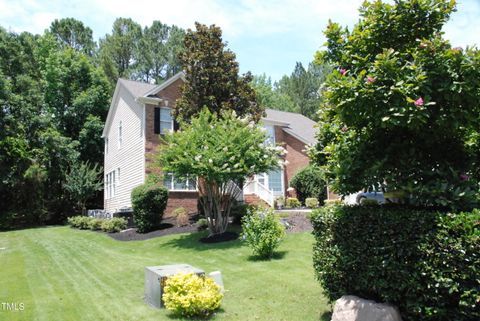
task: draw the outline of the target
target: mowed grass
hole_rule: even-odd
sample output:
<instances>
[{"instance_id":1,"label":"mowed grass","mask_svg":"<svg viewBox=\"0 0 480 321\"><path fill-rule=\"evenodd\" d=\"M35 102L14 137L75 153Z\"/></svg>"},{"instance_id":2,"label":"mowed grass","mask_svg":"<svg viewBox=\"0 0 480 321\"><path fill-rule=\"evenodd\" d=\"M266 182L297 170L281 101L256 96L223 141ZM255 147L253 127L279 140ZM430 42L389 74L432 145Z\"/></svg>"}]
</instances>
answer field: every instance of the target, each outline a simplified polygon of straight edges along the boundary
<instances>
[{"instance_id":1,"label":"mowed grass","mask_svg":"<svg viewBox=\"0 0 480 321\"><path fill-rule=\"evenodd\" d=\"M166 236L144 241L119 242L102 233L77 230L66 227L48 227L0 233L0 320L43 320L47 321L64 320L166 320L175 319L168 311L151 308L143 300L145 266L186 263L210 272L219 269L223 275L226 291L221 310L211 320L325 320L330 309L314 276L312 265L312 246L313 238L309 233L289 234L279 249L280 255L271 261L259 261L252 258L248 247L240 240L218 244L202 244L197 240L205 234L199 233ZM2 308L2 302L24 304L24 311L8 311Z\"/></svg>"}]
</instances>

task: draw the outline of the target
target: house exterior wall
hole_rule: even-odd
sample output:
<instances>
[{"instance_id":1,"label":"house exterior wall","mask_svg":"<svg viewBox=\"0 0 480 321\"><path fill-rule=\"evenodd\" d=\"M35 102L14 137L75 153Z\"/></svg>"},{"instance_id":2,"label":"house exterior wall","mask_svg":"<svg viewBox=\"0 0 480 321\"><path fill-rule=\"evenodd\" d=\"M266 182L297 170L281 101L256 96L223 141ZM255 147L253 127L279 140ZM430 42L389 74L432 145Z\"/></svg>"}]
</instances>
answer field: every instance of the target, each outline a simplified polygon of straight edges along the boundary
<instances>
[{"instance_id":1,"label":"house exterior wall","mask_svg":"<svg viewBox=\"0 0 480 321\"><path fill-rule=\"evenodd\" d=\"M165 212L164 217L172 217L172 212L177 208L182 207L186 209L189 214L193 214L197 212L198 192L191 191L185 192L171 191L169 193L169 197L166 208Z\"/></svg>"},{"instance_id":2,"label":"house exterior wall","mask_svg":"<svg viewBox=\"0 0 480 321\"><path fill-rule=\"evenodd\" d=\"M160 174L161 170L155 163L156 154L160 143L159 135L154 133L154 113L155 107L165 107L174 108L176 101L181 95L181 87L184 83L180 78L156 94L157 97L162 99L164 101L158 106L147 104L145 106L145 135L146 139L145 144L145 175L152 173ZM171 217L174 210L179 207L183 207L190 213L197 213L197 206L198 192L192 191L170 191L164 217Z\"/></svg>"},{"instance_id":3,"label":"house exterior wall","mask_svg":"<svg viewBox=\"0 0 480 321\"><path fill-rule=\"evenodd\" d=\"M299 140L283 130L282 126L275 126L275 135L277 144L282 144L287 151L286 157L285 158L288 162L284 169L284 184L286 190L289 186L289 183L295 174L309 164L309 159L305 151L305 143Z\"/></svg>"},{"instance_id":4,"label":"house exterior wall","mask_svg":"<svg viewBox=\"0 0 480 321\"><path fill-rule=\"evenodd\" d=\"M137 103L129 92L120 85L116 103L116 110L113 116L112 122L106 136L108 139L108 153L105 149L104 162L104 167L105 175L116 170L116 179L115 194L112 198L107 198L106 189L104 195L104 209L109 212L115 212L124 207L131 207L131 190L144 182L144 132L142 120L143 120L143 106ZM118 146L118 125L121 120L122 124L122 143L120 149ZM120 179L118 179L118 170L120 167Z\"/></svg>"}]
</instances>

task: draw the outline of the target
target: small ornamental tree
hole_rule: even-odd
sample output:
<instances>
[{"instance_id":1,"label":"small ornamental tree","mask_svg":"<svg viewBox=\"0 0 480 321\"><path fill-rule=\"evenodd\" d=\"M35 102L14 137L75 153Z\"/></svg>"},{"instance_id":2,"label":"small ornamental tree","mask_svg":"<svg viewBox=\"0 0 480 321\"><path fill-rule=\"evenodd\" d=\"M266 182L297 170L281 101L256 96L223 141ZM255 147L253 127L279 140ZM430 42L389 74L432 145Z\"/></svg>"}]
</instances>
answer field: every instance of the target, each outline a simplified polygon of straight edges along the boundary
<instances>
[{"instance_id":1,"label":"small ornamental tree","mask_svg":"<svg viewBox=\"0 0 480 321\"><path fill-rule=\"evenodd\" d=\"M173 109L174 118L182 118L188 121L192 117L196 115L206 106L210 111L220 114L224 109L234 110L239 116L250 115L255 122L260 120L264 113L264 108L257 104L255 92L250 83L253 77L249 72L239 77L239 65L233 52L226 48L226 44L222 42L222 30L215 25L207 26L196 22L196 31L188 29L184 39L184 45L185 49L180 55L179 59L185 73L185 81L183 86L182 95L177 101Z\"/></svg>"},{"instance_id":2,"label":"small ornamental tree","mask_svg":"<svg viewBox=\"0 0 480 321\"><path fill-rule=\"evenodd\" d=\"M348 194L373 185L386 185L387 190L402 190L409 200L424 206L446 206L451 207L471 205L475 201L479 178L480 78L480 52L473 48L453 48L442 37L441 29L455 9L455 0L408 0L387 4L380 1L365 2L360 9L361 18L352 31L330 22L325 32L327 39L326 50L317 53L317 63L330 63L336 68L329 76L324 87L324 98L321 109L317 145L310 150L314 162L325 167L336 192Z\"/></svg>"},{"instance_id":3,"label":"small ornamental tree","mask_svg":"<svg viewBox=\"0 0 480 321\"><path fill-rule=\"evenodd\" d=\"M255 174L269 171L283 165L282 159L278 157L285 153L282 147L265 145L266 133L252 121L246 118L239 119L233 111L223 111L221 115L211 112L205 107L197 117L192 118L191 123L181 122L182 130L165 136L165 143L160 150L159 158L160 164L164 173L172 173L179 178L190 176L198 177L201 205L206 216L211 235L223 233L227 228L233 199L243 190L241 182Z\"/></svg>"},{"instance_id":4,"label":"small ornamental tree","mask_svg":"<svg viewBox=\"0 0 480 321\"><path fill-rule=\"evenodd\" d=\"M103 183L101 179L102 169L96 164L92 166L87 162L81 162L71 166L70 172L66 176L66 181L64 185L65 190L69 193L78 206L82 211L82 215L86 215L86 201L98 191L103 190Z\"/></svg>"}]
</instances>

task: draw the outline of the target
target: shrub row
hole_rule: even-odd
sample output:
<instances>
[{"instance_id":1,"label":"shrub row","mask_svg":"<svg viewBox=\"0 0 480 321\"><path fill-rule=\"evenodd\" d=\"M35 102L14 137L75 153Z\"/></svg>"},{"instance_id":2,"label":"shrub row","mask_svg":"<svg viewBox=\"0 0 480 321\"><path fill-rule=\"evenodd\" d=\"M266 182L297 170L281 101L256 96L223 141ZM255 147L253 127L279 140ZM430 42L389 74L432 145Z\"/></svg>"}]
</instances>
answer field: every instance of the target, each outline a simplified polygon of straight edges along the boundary
<instances>
[{"instance_id":1,"label":"shrub row","mask_svg":"<svg viewBox=\"0 0 480 321\"><path fill-rule=\"evenodd\" d=\"M401 207L381 206L344 206L332 205L315 210L312 217L316 242L314 246L314 265L317 276L331 302L346 294L350 294L378 301L392 303L398 307L404 321L412 320L480 320L480 289L478 280L480 263L480 210L453 214L429 210L424 210Z\"/></svg>"},{"instance_id":2,"label":"shrub row","mask_svg":"<svg viewBox=\"0 0 480 321\"><path fill-rule=\"evenodd\" d=\"M111 233L118 232L127 228L127 222L124 218L101 219L92 217L82 216L74 216L69 218L68 219L68 224L74 228L96 230L100 230Z\"/></svg>"}]
</instances>

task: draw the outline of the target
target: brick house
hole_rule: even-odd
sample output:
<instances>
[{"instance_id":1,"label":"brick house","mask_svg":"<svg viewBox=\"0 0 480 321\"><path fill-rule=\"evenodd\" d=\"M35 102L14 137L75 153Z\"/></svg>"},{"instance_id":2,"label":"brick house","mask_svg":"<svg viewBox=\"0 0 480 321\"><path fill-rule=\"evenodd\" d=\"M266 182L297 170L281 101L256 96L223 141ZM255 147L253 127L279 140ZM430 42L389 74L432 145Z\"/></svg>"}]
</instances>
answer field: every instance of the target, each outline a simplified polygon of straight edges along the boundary
<instances>
[{"instance_id":1,"label":"brick house","mask_svg":"<svg viewBox=\"0 0 480 321\"><path fill-rule=\"evenodd\" d=\"M133 188L143 183L147 175L153 170L154 154L160 142L159 136L168 131L175 130L177 125L170 112L180 94L184 78L181 72L159 85L144 83L122 79L118 80L105 125L102 136L105 142L104 165L105 176L104 181L104 209L110 213L132 210L130 195ZM272 143L284 146L288 152L285 159L289 162L283 169L261 174L247 180L242 197L245 202L263 202L273 206L274 197L285 196L291 179L296 172L308 165L309 160L304 150L306 145L315 143L315 122L299 114L268 109L265 116L261 121ZM164 185L170 190L166 213L166 217L176 208L182 206L190 212L196 212L198 195L196 180L179 181L169 173L164 175Z\"/></svg>"}]
</instances>

